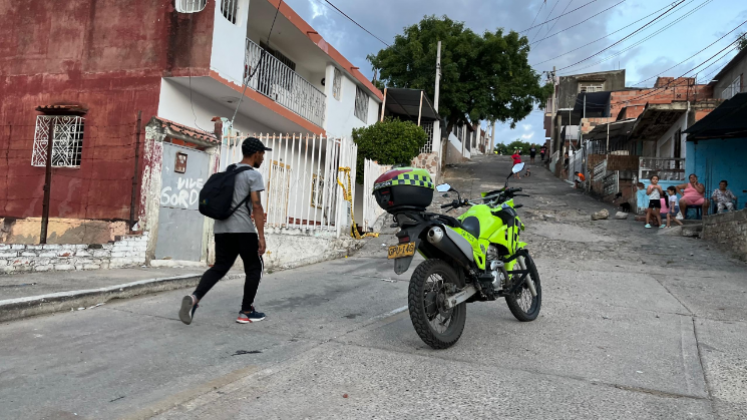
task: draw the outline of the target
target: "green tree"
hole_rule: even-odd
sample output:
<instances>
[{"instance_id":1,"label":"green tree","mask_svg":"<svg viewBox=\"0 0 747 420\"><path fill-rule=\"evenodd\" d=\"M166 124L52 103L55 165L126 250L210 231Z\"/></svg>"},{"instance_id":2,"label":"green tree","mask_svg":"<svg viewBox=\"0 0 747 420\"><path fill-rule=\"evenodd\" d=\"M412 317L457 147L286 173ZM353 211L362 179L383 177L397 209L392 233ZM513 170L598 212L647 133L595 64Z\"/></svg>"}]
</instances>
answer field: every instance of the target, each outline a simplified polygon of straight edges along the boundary
<instances>
[{"instance_id":1,"label":"green tree","mask_svg":"<svg viewBox=\"0 0 747 420\"><path fill-rule=\"evenodd\" d=\"M738 49L741 51L746 49L747 47L747 33L742 33L739 37L737 43Z\"/></svg>"},{"instance_id":2,"label":"green tree","mask_svg":"<svg viewBox=\"0 0 747 420\"><path fill-rule=\"evenodd\" d=\"M494 150L504 155L512 155L517 149L520 150L522 155L528 155L532 144L527 142L521 141L521 139L518 139L508 144L499 143L495 146ZM539 149L539 147L536 148Z\"/></svg>"},{"instance_id":3,"label":"green tree","mask_svg":"<svg viewBox=\"0 0 747 420\"><path fill-rule=\"evenodd\" d=\"M388 118L384 121L376 123L367 127L358 128L353 130L352 137L358 147L356 183L362 184L364 173L364 159L373 160L383 165L405 164L409 165L427 141L427 135L423 128L410 121L402 121L395 119Z\"/></svg>"},{"instance_id":4,"label":"green tree","mask_svg":"<svg viewBox=\"0 0 747 420\"><path fill-rule=\"evenodd\" d=\"M549 85L540 86L540 76L528 65L529 44L528 39L513 31L505 35L502 28L493 32L487 31L481 36L466 28L463 22L457 22L445 17L427 16L417 24L404 28L404 34L396 36L394 44L367 58L379 73L381 81L392 87L423 89L433 98L435 87L435 68L438 40L442 40L440 97L439 114L448 121L447 132L456 124L463 123L473 124L483 120L509 122L512 127L530 113L536 105L543 107L553 88Z\"/></svg>"}]
</instances>

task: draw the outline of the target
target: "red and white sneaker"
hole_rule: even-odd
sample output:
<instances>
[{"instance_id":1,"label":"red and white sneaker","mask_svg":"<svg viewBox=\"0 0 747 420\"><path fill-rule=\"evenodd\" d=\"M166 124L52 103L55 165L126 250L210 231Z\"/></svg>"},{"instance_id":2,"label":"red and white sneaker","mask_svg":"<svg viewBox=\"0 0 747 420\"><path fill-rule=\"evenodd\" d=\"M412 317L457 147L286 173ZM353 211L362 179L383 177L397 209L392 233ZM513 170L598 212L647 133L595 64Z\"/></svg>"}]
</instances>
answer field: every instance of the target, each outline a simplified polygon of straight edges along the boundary
<instances>
[{"instance_id":1,"label":"red and white sneaker","mask_svg":"<svg viewBox=\"0 0 747 420\"><path fill-rule=\"evenodd\" d=\"M244 324L262 321L267 317L264 313L258 312L252 307L252 311L250 313L240 312L238 317L236 321L238 323Z\"/></svg>"}]
</instances>

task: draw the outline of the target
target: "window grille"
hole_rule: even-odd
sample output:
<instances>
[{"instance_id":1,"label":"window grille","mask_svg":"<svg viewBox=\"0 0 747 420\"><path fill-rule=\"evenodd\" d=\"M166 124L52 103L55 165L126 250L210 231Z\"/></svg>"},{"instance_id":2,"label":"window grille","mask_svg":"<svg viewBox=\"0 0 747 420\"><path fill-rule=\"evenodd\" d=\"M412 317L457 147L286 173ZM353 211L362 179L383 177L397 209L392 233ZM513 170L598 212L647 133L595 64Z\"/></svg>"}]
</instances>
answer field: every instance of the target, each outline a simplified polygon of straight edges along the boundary
<instances>
[{"instance_id":1,"label":"window grille","mask_svg":"<svg viewBox=\"0 0 747 420\"><path fill-rule=\"evenodd\" d=\"M224 17L233 24L237 24L238 2L240 0L221 0L221 11Z\"/></svg>"},{"instance_id":2,"label":"window grille","mask_svg":"<svg viewBox=\"0 0 747 420\"><path fill-rule=\"evenodd\" d=\"M427 135L426 142L422 148L420 149L420 153L431 153L433 148L433 133L434 123L425 123L421 125Z\"/></svg>"},{"instance_id":3,"label":"window grille","mask_svg":"<svg viewBox=\"0 0 747 420\"><path fill-rule=\"evenodd\" d=\"M367 123L368 105L368 95L361 88L357 86L356 88L355 111L354 113L356 117L365 123Z\"/></svg>"},{"instance_id":4,"label":"window grille","mask_svg":"<svg viewBox=\"0 0 747 420\"><path fill-rule=\"evenodd\" d=\"M604 84L594 83L583 83L579 84L579 93L584 92L592 93L595 92L600 92L604 90Z\"/></svg>"},{"instance_id":5,"label":"window grille","mask_svg":"<svg viewBox=\"0 0 747 420\"><path fill-rule=\"evenodd\" d=\"M46 166L47 158L47 147L52 129L54 129L54 136L52 146L52 167L80 167L81 162L84 132L84 118L77 116L38 115L37 117L32 158L32 166Z\"/></svg>"},{"instance_id":6,"label":"window grille","mask_svg":"<svg viewBox=\"0 0 747 420\"><path fill-rule=\"evenodd\" d=\"M737 94L740 93L741 87L741 76L738 76L733 82L722 91L721 98L726 100L730 99Z\"/></svg>"}]
</instances>

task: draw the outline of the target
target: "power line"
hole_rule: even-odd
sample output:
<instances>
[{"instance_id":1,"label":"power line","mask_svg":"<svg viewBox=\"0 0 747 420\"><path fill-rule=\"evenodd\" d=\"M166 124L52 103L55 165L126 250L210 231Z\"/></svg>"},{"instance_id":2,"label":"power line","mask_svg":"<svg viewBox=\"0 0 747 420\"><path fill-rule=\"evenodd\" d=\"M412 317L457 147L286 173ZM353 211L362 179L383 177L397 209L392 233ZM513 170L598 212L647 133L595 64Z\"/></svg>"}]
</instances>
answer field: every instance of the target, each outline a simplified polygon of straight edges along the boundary
<instances>
[{"instance_id":1,"label":"power line","mask_svg":"<svg viewBox=\"0 0 747 420\"><path fill-rule=\"evenodd\" d=\"M744 22L725 34L712 43L707 46L691 56L677 64L663 71L660 73L664 73L675 68L684 63L688 60L698 55L722 40L727 36L735 31L745 24L747 20ZM633 84L633 86L641 84L657 76L652 76L648 78L641 81L637 83Z\"/></svg>"},{"instance_id":2,"label":"power line","mask_svg":"<svg viewBox=\"0 0 747 420\"><path fill-rule=\"evenodd\" d=\"M540 42L543 40L548 38L548 36L547 36L554 28L560 20L558 19L549 27L547 32L545 34L545 38L543 38L539 41L535 41L529 45ZM575 0L569 0L565 7L561 13L561 15L564 14L573 2Z\"/></svg>"},{"instance_id":3,"label":"power line","mask_svg":"<svg viewBox=\"0 0 747 420\"><path fill-rule=\"evenodd\" d=\"M669 87L678 80L695 70L702 66L737 43L739 39L737 39L715 54L698 65L679 76L675 78L671 81L665 85L655 88L651 91L645 94L640 95L636 97L622 101L620 101L610 104L628 103L634 100L644 98L652 95L659 90L664 89Z\"/></svg>"},{"instance_id":4,"label":"power line","mask_svg":"<svg viewBox=\"0 0 747 420\"><path fill-rule=\"evenodd\" d=\"M546 0L543 0L543 2L531 24L533 29L535 23L541 12L546 5ZM523 30L522 32L524 32Z\"/></svg>"},{"instance_id":5,"label":"power line","mask_svg":"<svg viewBox=\"0 0 747 420\"><path fill-rule=\"evenodd\" d=\"M370 35L372 36L388 47L392 47L390 45L372 33L349 16L342 11L328 0L323 0L349 20L355 24L366 32Z\"/></svg>"},{"instance_id":6,"label":"power line","mask_svg":"<svg viewBox=\"0 0 747 420\"><path fill-rule=\"evenodd\" d=\"M671 8L656 17L631 33L607 47L590 56L578 61L575 63L557 70L557 71L561 71L586 61L617 45L639 32L655 22L673 10L678 6L685 2L685 0L680 0L679 3L674 4Z\"/></svg>"},{"instance_id":7,"label":"power line","mask_svg":"<svg viewBox=\"0 0 747 420\"><path fill-rule=\"evenodd\" d=\"M409 61L410 64L414 65L412 58L404 54L399 51L393 46L385 42L381 39L372 33L356 21L349 16L343 12L333 4L326 0L315 0L325 6L335 11L344 17L352 22L357 26L373 37L384 45L388 47L393 52Z\"/></svg>"},{"instance_id":8,"label":"power line","mask_svg":"<svg viewBox=\"0 0 747 420\"><path fill-rule=\"evenodd\" d=\"M617 52L594 63L574 70L574 72L595 66L622 54L638 46L649 40L680 22L708 4L714 0L707 0L703 3L702 3L693 9L662 28L631 45ZM690 0L688 4L692 2L696 0Z\"/></svg>"},{"instance_id":9,"label":"power line","mask_svg":"<svg viewBox=\"0 0 747 420\"><path fill-rule=\"evenodd\" d=\"M550 17L553 13L558 4L559 4L560 0L555 0L555 4L554 5L548 14L546 18L546 19ZM535 34L534 38L536 39L537 35L538 37L539 35L542 30L541 24L540 26ZM557 23L557 20L554 22ZM543 3L546 4L546 3L547 2Z\"/></svg>"},{"instance_id":10,"label":"power line","mask_svg":"<svg viewBox=\"0 0 747 420\"><path fill-rule=\"evenodd\" d=\"M614 5L595 14L590 17L579 22L578 23L563 29L557 32L535 41L529 45L536 44L555 36L563 32L578 26L615 7L623 3L628 0L622 0ZM553 25L548 32L549 33L558 21ZM575 0L571 0L572 3ZM659 10L663 10L663 8Z\"/></svg>"},{"instance_id":11,"label":"power line","mask_svg":"<svg viewBox=\"0 0 747 420\"><path fill-rule=\"evenodd\" d=\"M733 48L725 53L720 57L712 63L701 70L704 71L714 65L718 63L724 58L731 53L739 48L738 46L734 46ZM723 65L724 66L719 66L704 76L703 75L703 79L709 80L710 76L726 67L727 64L728 66L728 62Z\"/></svg>"},{"instance_id":12,"label":"power line","mask_svg":"<svg viewBox=\"0 0 747 420\"><path fill-rule=\"evenodd\" d=\"M605 39L634 25L639 22L644 20L656 14L669 7L669 5L641 18L615 31L595 40L583 45L579 47L544 61L533 64L532 67L551 61L564 56L600 41Z\"/></svg>"},{"instance_id":13,"label":"power line","mask_svg":"<svg viewBox=\"0 0 747 420\"><path fill-rule=\"evenodd\" d=\"M570 14L587 6L591 4L596 2L598 0L593 0L583 5L564 14L562 14L552 19L550 19L537 25L534 25L526 29L519 32L517 33L523 33L540 26L544 25L544 24L558 19L566 15Z\"/></svg>"}]
</instances>

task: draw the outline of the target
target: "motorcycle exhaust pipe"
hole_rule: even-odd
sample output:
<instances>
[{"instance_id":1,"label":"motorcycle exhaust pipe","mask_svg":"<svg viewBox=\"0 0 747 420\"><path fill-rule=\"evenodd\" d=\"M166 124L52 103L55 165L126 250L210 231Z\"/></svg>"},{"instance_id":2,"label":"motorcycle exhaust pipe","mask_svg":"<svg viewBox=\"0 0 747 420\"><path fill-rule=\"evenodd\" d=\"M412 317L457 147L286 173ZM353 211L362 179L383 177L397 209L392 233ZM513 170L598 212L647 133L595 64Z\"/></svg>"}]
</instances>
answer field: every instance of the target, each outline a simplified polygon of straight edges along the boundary
<instances>
[{"instance_id":1,"label":"motorcycle exhaust pipe","mask_svg":"<svg viewBox=\"0 0 747 420\"><path fill-rule=\"evenodd\" d=\"M428 242L434 245L435 245L441 242L444 236L444 232L442 228L437 226L435 226L430 229L427 234L427 238Z\"/></svg>"},{"instance_id":2,"label":"motorcycle exhaust pipe","mask_svg":"<svg viewBox=\"0 0 747 420\"><path fill-rule=\"evenodd\" d=\"M443 229L439 226L434 226L427 232L427 241L441 251L455 259L459 264L465 267L470 267L470 261L452 240L447 237Z\"/></svg>"}]
</instances>

